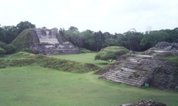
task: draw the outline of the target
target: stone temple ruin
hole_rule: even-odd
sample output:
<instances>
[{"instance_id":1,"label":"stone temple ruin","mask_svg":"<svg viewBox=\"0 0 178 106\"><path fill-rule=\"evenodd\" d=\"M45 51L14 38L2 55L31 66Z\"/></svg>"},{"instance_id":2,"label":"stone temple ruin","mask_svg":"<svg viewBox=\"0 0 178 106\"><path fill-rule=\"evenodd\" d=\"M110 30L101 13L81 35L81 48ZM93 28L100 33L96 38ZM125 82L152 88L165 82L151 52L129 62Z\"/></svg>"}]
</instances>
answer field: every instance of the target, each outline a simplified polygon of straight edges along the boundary
<instances>
[{"instance_id":1,"label":"stone temple ruin","mask_svg":"<svg viewBox=\"0 0 178 106\"><path fill-rule=\"evenodd\" d=\"M136 54L131 53L121 57L122 58L119 58L117 62L103 69L98 72L101 76L101 78L113 81L114 82L123 83L134 86L140 87L146 85L147 85L159 88L174 89L178 89L178 68L174 65L171 63L160 58L160 56L173 55L178 55L178 44L175 43L175 44L166 43L167 46L165 46L165 42L161 42L154 47L148 50L143 53L134 53Z\"/></svg>"},{"instance_id":2,"label":"stone temple ruin","mask_svg":"<svg viewBox=\"0 0 178 106\"><path fill-rule=\"evenodd\" d=\"M33 52L36 52L42 54L71 54L79 53L80 52L78 47L75 46L71 43L65 40L64 37L59 34L58 29L55 28L51 29L41 28L43 29L37 28L39 29L33 29L33 35L31 43L30 48Z\"/></svg>"},{"instance_id":3,"label":"stone temple ruin","mask_svg":"<svg viewBox=\"0 0 178 106\"><path fill-rule=\"evenodd\" d=\"M154 46L156 47L153 47L146 51L145 54L149 55L158 56L164 56L168 55L166 56L171 55L177 55L178 53L178 43L171 43L165 42L161 42L156 45Z\"/></svg>"}]
</instances>

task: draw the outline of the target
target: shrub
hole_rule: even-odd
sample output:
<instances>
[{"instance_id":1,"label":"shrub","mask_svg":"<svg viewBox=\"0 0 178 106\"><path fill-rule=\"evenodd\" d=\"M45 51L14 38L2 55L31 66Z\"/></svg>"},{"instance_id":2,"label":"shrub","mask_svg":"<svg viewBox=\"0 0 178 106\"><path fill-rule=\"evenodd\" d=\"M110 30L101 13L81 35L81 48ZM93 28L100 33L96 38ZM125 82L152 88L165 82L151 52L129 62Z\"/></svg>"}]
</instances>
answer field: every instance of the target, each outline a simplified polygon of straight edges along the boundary
<instances>
[{"instance_id":1,"label":"shrub","mask_svg":"<svg viewBox=\"0 0 178 106\"><path fill-rule=\"evenodd\" d=\"M5 54L7 52L2 48L0 46L0 54L1 56Z\"/></svg>"},{"instance_id":2,"label":"shrub","mask_svg":"<svg viewBox=\"0 0 178 106\"><path fill-rule=\"evenodd\" d=\"M98 53L95 57L96 60L115 60L120 56L129 52L129 50L123 47L119 46L109 46L111 47L107 47L103 49L99 52Z\"/></svg>"},{"instance_id":3,"label":"shrub","mask_svg":"<svg viewBox=\"0 0 178 106\"><path fill-rule=\"evenodd\" d=\"M93 51L83 48L81 48L80 51L80 53L91 53Z\"/></svg>"},{"instance_id":4,"label":"shrub","mask_svg":"<svg viewBox=\"0 0 178 106\"><path fill-rule=\"evenodd\" d=\"M35 54L39 54L39 52L31 50L30 48L25 48L20 51L31 53Z\"/></svg>"},{"instance_id":5,"label":"shrub","mask_svg":"<svg viewBox=\"0 0 178 106\"><path fill-rule=\"evenodd\" d=\"M1 48L5 49L7 45L6 43L0 41L0 48Z\"/></svg>"},{"instance_id":6,"label":"shrub","mask_svg":"<svg viewBox=\"0 0 178 106\"><path fill-rule=\"evenodd\" d=\"M8 45L7 45L5 49L6 49L6 54L11 54L15 52L16 51L16 47L14 45L10 44Z\"/></svg>"},{"instance_id":7,"label":"shrub","mask_svg":"<svg viewBox=\"0 0 178 106\"><path fill-rule=\"evenodd\" d=\"M11 54L15 52L16 51L16 47L15 46L11 44L7 44L3 42L0 42L0 48L4 49L5 51L4 55L5 54Z\"/></svg>"}]
</instances>

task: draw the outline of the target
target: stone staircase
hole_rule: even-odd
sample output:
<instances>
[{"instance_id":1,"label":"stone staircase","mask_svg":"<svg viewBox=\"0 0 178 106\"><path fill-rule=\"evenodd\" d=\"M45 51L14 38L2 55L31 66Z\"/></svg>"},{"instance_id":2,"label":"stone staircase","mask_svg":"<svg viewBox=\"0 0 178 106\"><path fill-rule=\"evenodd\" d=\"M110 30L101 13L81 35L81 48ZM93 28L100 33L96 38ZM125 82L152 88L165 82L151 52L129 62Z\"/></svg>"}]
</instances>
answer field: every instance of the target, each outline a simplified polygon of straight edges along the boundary
<instances>
[{"instance_id":1,"label":"stone staircase","mask_svg":"<svg viewBox=\"0 0 178 106\"><path fill-rule=\"evenodd\" d=\"M152 58L152 56L145 55L145 56L143 55L139 56L141 55L136 55L132 57L129 57L123 61L121 60L120 64L116 65L101 76L102 78L113 81L113 82L124 83L130 85L139 87L143 85L147 81L149 74L152 74L146 71L141 69L137 69L137 68L141 62L142 58Z\"/></svg>"}]
</instances>

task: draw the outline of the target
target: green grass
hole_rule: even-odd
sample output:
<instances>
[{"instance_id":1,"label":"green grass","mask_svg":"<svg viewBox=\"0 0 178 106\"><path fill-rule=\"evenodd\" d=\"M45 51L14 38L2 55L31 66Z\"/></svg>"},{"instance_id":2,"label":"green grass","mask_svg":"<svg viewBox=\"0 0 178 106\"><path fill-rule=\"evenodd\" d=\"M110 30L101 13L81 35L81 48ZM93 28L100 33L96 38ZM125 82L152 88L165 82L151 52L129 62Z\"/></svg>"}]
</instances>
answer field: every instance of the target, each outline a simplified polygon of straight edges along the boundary
<instances>
[{"instance_id":1,"label":"green grass","mask_svg":"<svg viewBox=\"0 0 178 106\"><path fill-rule=\"evenodd\" d=\"M62 72L65 70L77 71L76 69L82 70L86 68L81 64L89 63L96 64L100 66L105 66L101 63L105 63L105 61L95 61L94 58L97 53L92 53L69 55L62 55L52 56L53 58L41 56L41 57L34 55L22 52L0 58L0 64L6 64L2 62L9 62L10 65L7 65L7 68L0 68L0 106L114 106L119 105L123 103L133 102L144 99L151 99L159 101L165 103L169 106L178 106L178 92L158 90L158 89L147 88L147 89L133 87L121 84L113 83L109 81L98 79L98 76L93 74L92 72L86 73L76 73ZM27 64L32 62L31 66ZM75 61L76 62L71 62L67 60ZM64 58L66 60L60 60ZM17 65L19 67L13 67Z\"/></svg>"},{"instance_id":2,"label":"green grass","mask_svg":"<svg viewBox=\"0 0 178 106\"><path fill-rule=\"evenodd\" d=\"M0 68L10 67L15 66L21 66L36 65L47 68L55 69L57 70L71 72L77 72L82 73L84 72L95 71L99 69L99 67L94 64L78 62L74 61L66 60L52 57L48 57L43 55L37 55L29 53L23 52L19 52L17 53L0 58Z\"/></svg>"},{"instance_id":3,"label":"green grass","mask_svg":"<svg viewBox=\"0 0 178 106\"><path fill-rule=\"evenodd\" d=\"M145 99L152 99L167 103L168 106L178 106L178 93L169 91L164 91L152 89L142 89L114 83L109 82L98 79L98 76L94 75L91 73L78 74L76 73L70 73L44 68L37 66L27 66L25 67L15 67L0 69L0 106L115 106L123 103L134 102L138 100Z\"/></svg>"},{"instance_id":4,"label":"green grass","mask_svg":"<svg viewBox=\"0 0 178 106\"><path fill-rule=\"evenodd\" d=\"M67 60L76 61L76 62L89 63L94 64L100 66L104 66L109 63L107 62L109 61L95 60L95 57L97 53L81 53L83 54L79 54L65 55L55 55L51 57L53 57Z\"/></svg>"},{"instance_id":5,"label":"green grass","mask_svg":"<svg viewBox=\"0 0 178 106\"><path fill-rule=\"evenodd\" d=\"M178 66L178 56L168 56L166 57L162 58Z\"/></svg>"}]
</instances>

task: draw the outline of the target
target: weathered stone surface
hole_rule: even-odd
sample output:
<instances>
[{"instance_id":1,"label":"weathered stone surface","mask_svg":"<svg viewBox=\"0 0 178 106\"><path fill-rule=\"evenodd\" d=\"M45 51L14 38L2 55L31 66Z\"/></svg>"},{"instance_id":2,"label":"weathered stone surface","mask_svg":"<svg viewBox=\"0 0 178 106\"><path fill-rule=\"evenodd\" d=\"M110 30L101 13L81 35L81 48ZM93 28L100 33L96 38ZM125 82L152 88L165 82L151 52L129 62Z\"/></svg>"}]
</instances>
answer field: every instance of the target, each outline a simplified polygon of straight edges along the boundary
<instances>
[{"instance_id":1,"label":"weathered stone surface","mask_svg":"<svg viewBox=\"0 0 178 106\"><path fill-rule=\"evenodd\" d=\"M151 100L144 100L140 101L136 103L123 104L119 106L166 106L166 104L158 102Z\"/></svg>"},{"instance_id":2,"label":"weathered stone surface","mask_svg":"<svg viewBox=\"0 0 178 106\"><path fill-rule=\"evenodd\" d=\"M30 42L32 42L30 46L30 49L35 52L42 54L49 54L47 55L54 54L68 54L79 53L79 48L75 46L71 43L67 41L66 42L58 32L58 29L55 28L51 29L41 28L43 29L33 29L34 34L32 35L33 37L32 41Z\"/></svg>"},{"instance_id":3,"label":"weathered stone surface","mask_svg":"<svg viewBox=\"0 0 178 106\"><path fill-rule=\"evenodd\" d=\"M161 42L157 44L156 45L145 52L145 54L149 55L160 56L175 55L177 55L178 53L178 43L171 43L165 42Z\"/></svg>"},{"instance_id":4,"label":"weathered stone surface","mask_svg":"<svg viewBox=\"0 0 178 106\"><path fill-rule=\"evenodd\" d=\"M178 75L177 67L166 61L159 58L158 55L152 54L148 54L144 55L139 53L134 53L136 54L130 54L126 55L121 58L119 58L117 62L109 66L104 69L102 69L97 73L100 74L101 74L101 78L109 80L120 83L124 83L130 85L140 87L146 85L152 86L154 87L164 89L162 88L169 89L176 89L176 88L178 85Z\"/></svg>"},{"instance_id":5,"label":"weathered stone surface","mask_svg":"<svg viewBox=\"0 0 178 106\"><path fill-rule=\"evenodd\" d=\"M158 49L171 50L178 50L178 43L171 43L165 42L161 42L157 44L156 44L154 48Z\"/></svg>"}]
</instances>

